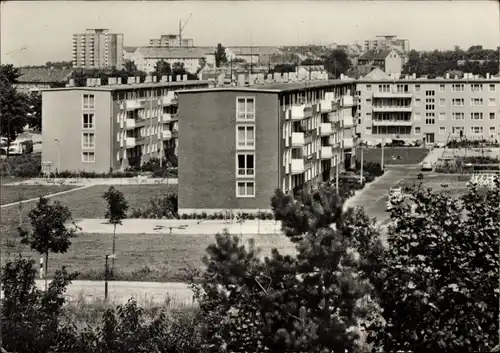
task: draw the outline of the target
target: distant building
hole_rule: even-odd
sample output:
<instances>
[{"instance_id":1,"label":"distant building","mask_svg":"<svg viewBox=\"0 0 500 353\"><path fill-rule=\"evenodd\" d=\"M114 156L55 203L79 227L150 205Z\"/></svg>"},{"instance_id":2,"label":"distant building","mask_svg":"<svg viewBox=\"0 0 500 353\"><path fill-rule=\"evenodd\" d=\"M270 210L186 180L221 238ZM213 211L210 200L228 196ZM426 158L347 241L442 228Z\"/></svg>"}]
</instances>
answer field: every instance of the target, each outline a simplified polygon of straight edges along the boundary
<instances>
[{"instance_id":1,"label":"distant building","mask_svg":"<svg viewBox=\"0 0 500 353\"><path fill-rule=\"evenodd\" d=\"M358 66L365 66L378 67L386 73L390 75L394 74L399 75L402 71L402 61L401 56L394 50L373 50L365 53L358 58Z\"/></svg>"},{"instance_id":2,"label":"distant building","mask_svg":"<svg viewBox=\"0 0 500 353\"><path fill-rule=\"evenodd\" d=\"M73 67L91 69L96 68L100 69L107 68L114 68L121 69L124 63L123 56L123 34L118 34L110 33L108 29L87 29L85 33L73 34Z\"/></svg>"},{"instance_id":3,"label":"distant building","mask_svg":"<svg viewBox=\"0 0 500 353\"><path fill-rule=\"evenodd\" d=\"M178 34L168 34L164 35L161 35L159 39L150 39L149 44L149 46L162 47L193 47L194 45L194 40L192 39L183 39L181 40Z\"/></svg>"},{"instance_id":4,"label":"distant building","mask_svg":"<svg viewBox=\"0 0 500 353\"><path fill-rule=\"evenodd\" d=\"M283 55L283 53L278 47L268 46L230 46L226 48L226 53L227 57L232 57L232 58L245 60L247 62L267 64L271 61L273 56Z\"/></svg>"},{"instance_id":5,"label":"distant building","mask_svg":"<svg viewBox=\"0 0 500 353\"><path fill-rule=\"evenodd\" d=\"M409 40L405 39L399 39L394 35L385 35L381 36L376 36L376 39L368 40L364 40L364 51L381 50L393 49L403 53L407 53L410 51L410 47Z\"/></svg>"},{"instance_id":6,"label":"distant building","mask_svg":"<svg viewBox=\"0 0 500 353\"><path fill-rule=\"evenodd\" d=\"M314 72L318 72L322 74L326 74L327 72L324 67L325 66L319 65L300 65L302 66L297 66L296 71L298 75L304 77L308 77L310 73Z\"/></svg>"},{"instance_id":7,"label":"distant building","mask_svg":"<svg viewBox=\"0 0 500 353\"><path fill-rule=\"evenodd\" d=\"M97 172L102 173L142 164L152 157L165 157L169 154L177 154L178 136L177 101L175 92L184 89L209 87L209 82L183 80L174 82L165 81L137 83L138 78L129 77L129 83L119 83L117 78L110 78L110 84L100 86L98 79L90 79L90 84L85 87L71 87L42 90L42 122L43 126L42 161L50 163L51 170Z\"/></svg>"},{"instance_id":8,"label":"distant building","mask_svg":"<svg viewBox=\"0 0 500 353\"><path fill-rule=\"evenodd\" d=\"M26 93L33 92L37 92L43 89L50 88L57 84L66 84L73 73L73 69L69 68L60 69L46 68L21 68L20 71L21 75L18 79L18 82L14 85L18 91Z\"/></svg>"},{"instance_id":9,"label":"distant building","mask_svg":"<svg viewBox=\"0 0 500 353\"><path fill-rule=\"evenodd\" d=\"M183 63L186 70L191 73L196 73L200 65L200 60L204 59L207 63L211 63L215 62L215 48L209 47L194 47L190 48L172 47L139 47L132 53L127 55L130 61L134 62L138 70L149 73L154 71L157 63L159 60L163 60L172 66L175 63Z\"/></svg>"}]
</instances>

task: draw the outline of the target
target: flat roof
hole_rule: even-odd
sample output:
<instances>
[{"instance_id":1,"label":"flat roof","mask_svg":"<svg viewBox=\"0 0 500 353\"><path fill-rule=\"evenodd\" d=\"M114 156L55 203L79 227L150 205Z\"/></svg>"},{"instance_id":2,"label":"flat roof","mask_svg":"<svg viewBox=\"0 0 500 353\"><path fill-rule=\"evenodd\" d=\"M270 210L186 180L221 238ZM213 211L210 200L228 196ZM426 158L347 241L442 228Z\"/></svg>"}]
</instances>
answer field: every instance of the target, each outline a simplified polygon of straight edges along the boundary
<instances>
[{"instance_id":1,"label":"flat roof","mask_svg":"<svg viewBox=\"0 0 500 353\"><path fill-rule=\"evenodd\" d=\"M77 90L100 91L116 91L120 90L143 89L170 87L195 86L200 86L207 85L211 82L207 80L190 80L186 81L166 82L137 83L131 84L118 84L95 86L68 87L54 88L44 89L41 91L64 91Z\"/></svg>"},{"instance_id":2,"label":"flat roof","mask_svg":"<svg viewBox=\"0 0 500 353\"><path fill-rule=\"evenodd\" d=\"M495 77L493 78L467 78L440 78L428 79L424 78L408 79L371 79L365 79L361 78L355 81L357 83L361 83L365 84L374 83L395 83L402 84L406 83L421 84L437 83L441 84L466 83L500 83L500 77Z\"/></svg>"},{"instance_id":3,"label":"flat roof","mask_svg":"<svg viewBox=\"0 0 500 353\"><path fill-rule=\"evenodd\" d=\"M184 90L178 93L214 92L217 91L233 91L256 92L263 92L276 93L292 91L297 91L312 88L318 88L346 84L351 84L357 81L353 79L343 80L338 79L336 80L314 80L308 81L286 82L267 83L242 86L227 86L208 88Z\"/></svg>"}]
</instances>

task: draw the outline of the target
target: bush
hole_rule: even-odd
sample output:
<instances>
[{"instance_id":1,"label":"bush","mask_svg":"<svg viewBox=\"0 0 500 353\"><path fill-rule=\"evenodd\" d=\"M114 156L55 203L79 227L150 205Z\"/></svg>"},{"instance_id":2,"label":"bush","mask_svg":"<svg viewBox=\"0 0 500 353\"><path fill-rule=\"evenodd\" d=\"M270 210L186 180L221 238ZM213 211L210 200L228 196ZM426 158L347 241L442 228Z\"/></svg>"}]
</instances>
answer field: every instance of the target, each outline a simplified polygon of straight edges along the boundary
<instances>
[{"instance_id":1,"label":"bush","mask_svg":"<svg viewBox=\"0 0 500 353\"><path fill-rule=\"evenodd\" d=\"M41 169L41 154L27 154L25 155L13 155L8 158L0 160L0 177L36 177L40 175Z\"/></svg>"},{"instance_id":2,"label":"bush","mask_svg":"<svg viewBox=\"0 0 500 353\"><path fill-rule=\"evenodd\" d=\"M482 139L484 140L474 140L462 139L460 140L453 140L448 142L446 146L448 148L470 148L491 147L499 147L500 145L497 139L494 141Z\"/></svg>"},{"instance_id":3,"label":"bush","mask_svg":"<svg viewBox=\"0 0 500 353\"><path fill-rule=\"evenodd\" d=\"M155 198L151 198L146 206L137 208L133 208L130 217L133 218L160 219L173 219L178 218L178 198L176 194L171 194L171 193Z\"/></svg>"}]
</instances>

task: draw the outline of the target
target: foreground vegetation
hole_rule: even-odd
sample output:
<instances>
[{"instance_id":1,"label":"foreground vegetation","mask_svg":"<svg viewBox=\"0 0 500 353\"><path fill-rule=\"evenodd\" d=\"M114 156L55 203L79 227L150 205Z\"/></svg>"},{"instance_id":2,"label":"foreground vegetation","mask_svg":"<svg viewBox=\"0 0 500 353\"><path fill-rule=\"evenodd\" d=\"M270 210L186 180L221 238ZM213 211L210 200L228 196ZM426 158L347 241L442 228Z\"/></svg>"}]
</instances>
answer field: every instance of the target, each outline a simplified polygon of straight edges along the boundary
<instances>
[{"instance_id":1,"label":"foreground vegetation","mask_svg":"<svg viewBox=\"0 0 500 353\"><path fill-rule=\"evenodd\" d=\"M97 313L76 315L63 296L65 288L77 275L64 268L57 271L47 291L35 289L36 270L34 262L19 258L9 261L2 272L5 296L2 302L2 328L4 348L11 352L204 352L359 352L373 349L377 351L437 351L458 352L491 350L498 341L498 301L500 218L498 207L500 200L500 183L497 179L496 188L480 192L472 187L467 194L457 199L445 192L438 193L418 187L411 191L409 202L394 201L386 249L382 246L380 231L361 208L342 211L343 200L328 185L313 193L305 192L295 199L278 190L272 199L274 217L281 221L287 238L296 247L297 255L286 255L275 249L264 260L251 242L247 247L238 237L226 233L216 234L215 242L207 246L203 271L192 271L189 279L199 307L178 311L153 309L146 312L133 300L124 306L100 308ZM75 240L73 230L62 225L67 223L68 209L56 202L51 204L41 199L30 215L32 228L21 231L22 238L39 253L50 253L50 262L54 252L68 252Z\"/></svg>"}]
</instances>

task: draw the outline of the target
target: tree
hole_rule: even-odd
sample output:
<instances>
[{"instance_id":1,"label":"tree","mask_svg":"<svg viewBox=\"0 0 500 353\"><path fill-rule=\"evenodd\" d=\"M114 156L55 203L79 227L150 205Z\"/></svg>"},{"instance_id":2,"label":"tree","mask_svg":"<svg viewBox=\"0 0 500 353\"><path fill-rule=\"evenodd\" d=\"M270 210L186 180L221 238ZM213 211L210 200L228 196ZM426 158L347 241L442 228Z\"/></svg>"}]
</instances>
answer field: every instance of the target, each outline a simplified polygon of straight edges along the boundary
<instances>
[{"instance_id":1,"label":"tree","mask_svg":"<svg viewBox=\"0 0 500 353\"><path fill-rule=\"evenodd\" d=\"M227 62L227 57L225 49L222 45L221 43L218 43L215 53L215 63L216 67L220 67L220 64L223 63Z\"/></svg>"},{"instance_id":2,"label":"tree","mask_svg":"<svg viewBox=\"0 0 500 353\"><path fill-rule=\"evenodd\" d=\"M125 60L124 70L127 72L134 72L138 71L137 67L134 61L127 60L126 62Z\"/></svg>"},{"instance_id":3,"label":"tree","mask_svg":"<svg viewBox=\"0 0 500 353\"><path fill-rule=\"evenodd\" d=\"M30 113L28 113L28 126L38 132L42 132L42 97L40 93L34 92L29 95Z\"/></svg>"},{"instance_id":4,"label":"tree","mask_svg":"<svg viewBox=\"0 0 500 353\"><path fill-rule=\"evenodd\" d=\"M204 57L199 59L199 64L196 74L197 74L202 71L205 66L206 66L207 62L206 61L206 57L205 59Z\"/></svg>"},{"instance_id":5,"label":"tree","mask_svg":"<svg viewBox=\"0 0 500 353\"><path fill-rule=\"evenodd\" d=\"M28 215L33 230L30 232L20 227L18 229L22 244L28 244L34 250L41 254L45 254L45 287L47 290L47 275L49 252L58 253L66 253L71 244L71 238L75 236L76 231L76 227L68 228L67 223L72 220L71 213L67 207L57 201L50 204L47 198L41 197L36 206L32 209Z\"/></svg>"},{"instance_id":6,"label":"tree","mask_svg":"<svg viewBox=\"0 0 500 353\"><path fill-rule=\"evenodd\" d=\"M27 124L27 118L30 111L29 96L23 93L18 92L13 85L16 83L20 73L18 69L9 64L5 65L1 64L0 67L0 135L7 138L7 157L11 141L14 141L18 135L24 131L24 128Z\"/></svg>"},{"instance_id":7,"label":"tree","mask_svg":"<svg viewBox=\"0 0 500 353\"><path fill-rule=\"evenodd\" d=\"M202 277L202 286L195 289L200 302L201 320L204 324L205 352L221 352L220 346L230 352L355 352L360 348L358 328L376 319L377 308L370 296L373 292L369 279L372 274L363 272L362 265L371 259L365 254L372 254L373 244L379 244L377 231L369 221L357 227L358 213L350 211L344 215L342 211L343 200L329 187L323 187L313 194L305 193L297 201L278 190L271 202L276 220L282 221L282 228L288 239L296 245L297 256L283 255L274 249L270 257L260 260L259 251L251 245L248 249L241 245L238 238L225 233L216 235L216 243L207 248L208 255L204 260L207 267Z\"/></svg>"},{"instance_id":8,"label":"tree","mask_svg":"<svg viewBox=\"0 0 500 353\"><path fill-rule=\"evenodd\" d=\"M20 257L8 262L2 270L3 297L1 303L2 321L1 319L2 347L9 352L44 353L53 353L52 347L57 345L58 332L65 301L64 293L67 287L76 277L78 273L68 273L64 267L56 272L54 278L49 287L45 292L38 290L35 281L36 276L35 261L27 260Z\"/></svg>"},{"instance_id":9,"label":"tree","mask_svg":"<svg viewBox=\"0 0 500 353\"><path fill-rule=\"evenodd\" d=\"M112 246L112 254L116 254L115 253L116 226L122 224L122 220L126 218L126 213L129 207L127 202L122 192L112 186L111 186L106 193L103 194L103 199L105 199L107 203L107 210L105 214L105 218L114 226ZM114 256L112 259L112 272L114 269Z\"/></svg>"},{"instance_id":10,"label":"tree","mask_svg":"<svg viewBox=\"0 0 500 353\"><path fill-rule=\"evenodd\" d=\"M386 351L447 351L451 352L468 351L489 351L498 341L499 263L500 213L498 207L500 203L500 185L497 178L496 189L480 191L473 186L466 195L456 199L447 192L436 193L419 187L414 190L407 201L397 202L391 213L392 225L389 229L388 247L383 266L384 288L380 297L387 326L377 332L375 342Z\"/></svg>"},{"instance_id":11,"label":"tree","mask_svg":"<svg viewBox=\"0 0 500 353\"><path fill-rule=\"evenodd\" d=\"M340 49L333 49L329 54L324 57L325 63L325 69L330 73L336 78L340 77L341 74L345 74L350 68L352 64L347 54L344 50Z\"/></svg>"},{"instance_id":12,"label":"tree","mask_svg":"<svg viewBox=\"0 0 500 353\"><path fill-rule=\"evenodd\" d=\"M176 80L178 75L180 76L187 75L188 80L196 80L197 76L192 74L185 69L184 64L183 62L175 62L172 66L172 78L174 82Z\"/></svg>"},{"instance_id":13,"label":"tree","mask_svg":"<svg viewBox=\"0 0 500 353\"><path fill-rule=\"evenodd\" d=\"M159 77L161 77L165 75L170 75L172 71L171 68L170 64L162 59L161 58L156 64L154 73Z\"/></svg>"},{"instance_id":14,"label":"tree","mask_svg":"<svg viewBox=\"0 0 500 353\"><path fill-rule=\"evenodd\" d=\"M296 71L296 67L295 65L287 64L279 64L275 66L273 72L280 73L294 72Z\"/></svg>"}]
</instances>

